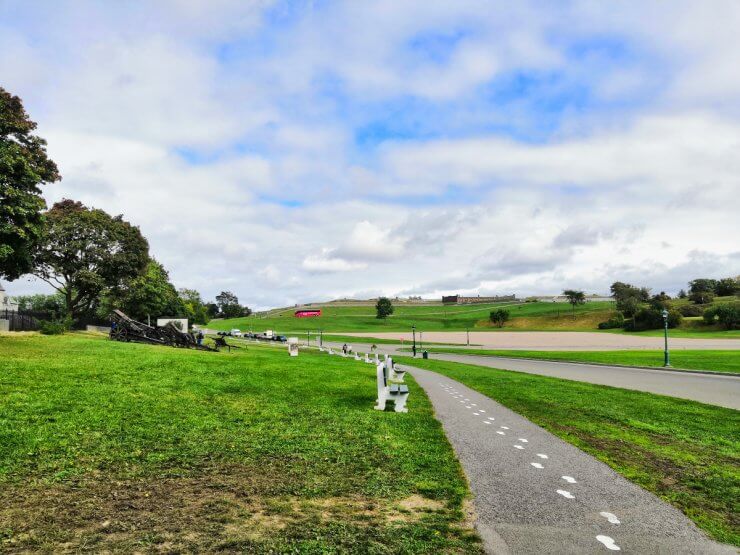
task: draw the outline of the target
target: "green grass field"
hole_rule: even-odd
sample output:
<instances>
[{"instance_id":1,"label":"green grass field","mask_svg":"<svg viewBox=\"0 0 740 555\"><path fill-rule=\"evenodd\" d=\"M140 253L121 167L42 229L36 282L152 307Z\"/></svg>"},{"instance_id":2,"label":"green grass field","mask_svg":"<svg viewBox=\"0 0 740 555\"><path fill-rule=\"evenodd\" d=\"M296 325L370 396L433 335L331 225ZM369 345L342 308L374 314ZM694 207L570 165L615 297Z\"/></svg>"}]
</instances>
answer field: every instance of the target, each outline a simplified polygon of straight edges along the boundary
<instances>
[{"instance_id":1,"label":"green grass field","mask_svg":"<svg viewBox=\"0 0 740 555\"><path fill-rule=\"evenodd\" d=\"M372 366L305 352L290 359L285 349L253 346L230 353L209 353L145 345L116 343L87 334L52 337L29 335L0 336L0 551L213 552L217 551L398 553L407 552L480 552L480 545L465 516L466 481L425 395L412 381L408 415L374 411L375 379Z\"/></svg>"},{"instance_id":2,"label":"green grass field","mask_svg":"<svg viewBox=\"0 0 740 555\"><path fill-rule=\"evenodd\" d=\"M492 398L601 460L629 479L673 504L716 539L736 546L740 545L740 529L738 503L740 496L740 412L729 409L664 396L528 374L449 362L398 357L397 361L436 371L461 382Z\"/></svg>"},{"instance_id":3,"label":"green grass field","mask_svg":"<svg viewBox=\"0 0 740 555\"><path fill-rule=\"evenodd\" d=\"M578 306L574 313L569 303L554 303L550 302L482 304L478 305L397 305L393 315L384 320L376 319L373 305L359 306L326 305L320 306L323 316L311 318L294 318L294 308L270 311L268 317L252 317L210 321L207 327L217 330L228 330L235 328L245 331L261 332L270 329L282 334L304 334L308 331L315 333L319 330L340 335L344 332L409 332L414 325L419 331L463 331L467 329L479 331L598 331L598 324L614 315L614 303L595 301ZM728 331L720 329L716 326L705 326L701 321L686 319L682 327L671 331L673 337L716 338L740 338L740 330ZM503 328L494 327L489 320L489 312L498 307L508 308L511 318ZM661 329L637 333L644 335L661 335ZM628 333L621 330L603 330L604 333ZM686 300L676 300L676 305L687 304ZM730 298L720 298L720 302L725 302Z\"/></svg>"},{"instance_id":4,"label":"green grass field","mask_svg":"<svg viewBox=\"0 0 740 555\"><path fill-rule=\"evenodd\" d=\"M610 351L531 351L509 350L463 349L457 348L432 347L425 349L432 353L445 353L523 358L563 361L590 362L634 366L662 367L664 362L663 350ZM740 350L677 350L670 353L670 363L676 369L699 370L733 373L740 373Z\"/></svg>"},{"instance_id":5,"label":"green grass field","mask_svg":"<svg viewBox=\"0 0 740 555\"><path fill-rule=\"evenodd\" d=\"M611 302L592 302L577 307L575 321L571 315L573 309L566 303L551 303L539 302L513 304L509 303L470 305L444 305L396 306L393 315L385 319L376 319L374 306L322 306L322 316L311 318L294 318L294 308L274 312L267 318L255 316L225 320L212 320L207 326L212 329L225 330L236 328L258 332L271 329L279 333L301 332L322 330L326 332L378 332L409 331L413 325L424 331L435 331L475 329L497 329L490 326L489 312L498 306L510 309L513 320L507 327L513 327L516 320L531 326L532 318L544 326L557 327L561 325L567 327L577 326L585 330L595 326L593 320L601 321L603 315L611 310Z\"/></svg>"}]
</instances>

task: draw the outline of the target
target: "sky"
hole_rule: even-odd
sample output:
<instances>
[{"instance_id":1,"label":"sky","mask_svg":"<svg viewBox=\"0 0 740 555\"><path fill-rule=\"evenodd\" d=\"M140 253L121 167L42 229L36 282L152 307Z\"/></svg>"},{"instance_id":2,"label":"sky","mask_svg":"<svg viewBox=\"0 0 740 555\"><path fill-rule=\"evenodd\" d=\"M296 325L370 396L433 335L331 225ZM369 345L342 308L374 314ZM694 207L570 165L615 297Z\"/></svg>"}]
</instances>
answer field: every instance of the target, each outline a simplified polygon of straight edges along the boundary
<instances>
[{"instance_id":1,"label":"sky","mask_svg":"<svg viewBox=\"0 0 740 555\"><path fill-rule=\"evenodd\" d=\"M207 299L230 289L249 307L262 308L343 297L468 294L557 294L567 287L605 294L613 280L625 281L675 293L694 277L726 277L740 273L740 1L619 2L378 0L369 2L235 0L181 1L0 0L0 86L21 97L64 178L43 188L47 204L67 197L118 215L139 226L176 286L198 289ZM24 278L6 286L11 295L47 291L43 284Z\"/></svg>"}]
</instances>

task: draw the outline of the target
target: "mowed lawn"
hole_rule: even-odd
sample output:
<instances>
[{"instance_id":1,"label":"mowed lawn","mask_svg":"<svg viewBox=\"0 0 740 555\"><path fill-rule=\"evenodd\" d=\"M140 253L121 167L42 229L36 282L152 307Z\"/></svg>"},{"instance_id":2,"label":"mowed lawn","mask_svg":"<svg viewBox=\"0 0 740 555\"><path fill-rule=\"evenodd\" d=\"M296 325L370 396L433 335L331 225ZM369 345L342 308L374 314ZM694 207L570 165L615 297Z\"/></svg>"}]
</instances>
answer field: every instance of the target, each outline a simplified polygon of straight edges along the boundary
<instances>
[{"instance_id":1,"label":"mowed lawn","mask_svg":"<svg viewBox=\"0 0 740 555\"><path fill-rule=\"evenodd\" d=\"M424 393L412 381L408 415L372 410L376 395L374 367L359 362L303 352L298 358L290 358L284 348L254 347L228 353L209 353L146 345L115 343L101 337L73 333L65 336L0 336L0 551L143 551L354 552L358 553L423 552L480 552L481 546L466 517L467 486L458 463Z\"/></svg>"},{"instance_id":2,"label":"mowed lawn","mask_svg":"<svg viewBox=\"0 0 740 555\"><path fill-rule=\"evenodd\" d=\"M450 362L399 357L397 361L435 371L457 380L497 401L604 462L629 479L676 506L715 539L740 546L740 412L681 399L579 382Z\"/></svg>"},{"instance_id":3,"label":"mowed lawn","mask_svg":"<svg viewBox=\"0 0 740 555\"><path fill-rule=\"evenodd\" d=\"M572 316L572 307L567 303L534 302L460 305L398 305L391 316L385 319L377 319L374 306L321 306L322 317L295 318L293 308L271 312L269 317L252 317L210 321L207 327L219 330L228 330L235 328L245 331L261 332L268 329L281 333L316 331L320 329L326 332L377 332L410 331L412 325L423 331L461 330L479 328L495 330L490 324L489 315L492 309L505 308L510 311L512 319L506 328L547 329L595 329L598 322L608 318L613 304L609 302L590 302L576 308L576 321Z\"/></svg>"},{"instance_id":4,"label":"mowed lawn","mask_svg":"<svg viewBox=\"0 0 740 555\"><path fill-rule=\"evenodd\" d=\"M431 347L425 350L434 353L444 353L525 358L560 361L591 362L595 363L634 366L663 367L664 361L664 352L660 350L612 351L533 351L511 350L464 349L457 348ZM740 373L740 350L675 350L670 353L670 364L676 369L698 370L733 373Z\"/></svg>"}]
</instances>

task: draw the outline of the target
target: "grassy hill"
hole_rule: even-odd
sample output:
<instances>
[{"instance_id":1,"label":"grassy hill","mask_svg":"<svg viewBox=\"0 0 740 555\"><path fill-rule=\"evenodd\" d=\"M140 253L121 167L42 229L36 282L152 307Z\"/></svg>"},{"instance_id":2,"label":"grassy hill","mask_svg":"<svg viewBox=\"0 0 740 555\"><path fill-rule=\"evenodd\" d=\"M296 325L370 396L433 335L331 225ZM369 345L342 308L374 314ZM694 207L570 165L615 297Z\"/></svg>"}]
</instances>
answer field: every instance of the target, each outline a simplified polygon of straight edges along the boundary
<instances>
[{"instance_id":1,"label":"grassy hill","mask_svg":"<svg viewBox=\"0 0 740 555\"><path fill-rule=\"evenodd\" d=\"M475 329L494 329L489 320L490 310L502 307L510 309L512 319L505 328L530 329L594 329L597 323L607 319L612 309L611 302L591 302L576 308L574 321L571 306L566 303L537 302L533 303L505 303L465 305L396 305L394 314L384 320L376 319L374 306L344 306L328 305L320 306L323 316L311 318L295 318L293 308L270 312L268 317L253 316L226 320L213 320L207 326L212 329L225 330L236 328L258 332L269 329L282 333L322 330L326 332L374 332L409 331L412 325L424 331L435 331Z\"/></svg>"},{"instance_id":2,"label":"grassy hill","mask_svg":"<svg viewBox=\"0 0 740 555\"><path fill-rule=\"evenodd\" d=\"M614 302L594 301L578 306L574 311L568 303L560 302L504 303L464 305L444 305L440 303L419 305L405 304L395 306L394 314L384 320L376 319L374 305L314 304L310 308L321 308L323 316L310 318L295 318L293 307L273 310L261 316L210 321L207 327L218 330L229 330L235 328L245 331L261 332L270 329L282 334L322 331L326 333L359 332L384 332L409 331L414 324L420 331L463 331L467 329L479 331L496 331L500 329L490 322L489 313L497 307L509 309L511 318L502 329L512 331L598 331L597 325L615 314ZM740 337L740 330L727 331L715 326L707 326L703 324L701 317L685 318L681 328L671 332L674 336L691 337ZM734 301L735 297L717 298L716 303ZM674 300L675 307L691 303L687 300ZM661 334L660 330L639 332L646 335ZM612 333L626 333L622 330L606 330Z\"/></svg>"}]
</instances>

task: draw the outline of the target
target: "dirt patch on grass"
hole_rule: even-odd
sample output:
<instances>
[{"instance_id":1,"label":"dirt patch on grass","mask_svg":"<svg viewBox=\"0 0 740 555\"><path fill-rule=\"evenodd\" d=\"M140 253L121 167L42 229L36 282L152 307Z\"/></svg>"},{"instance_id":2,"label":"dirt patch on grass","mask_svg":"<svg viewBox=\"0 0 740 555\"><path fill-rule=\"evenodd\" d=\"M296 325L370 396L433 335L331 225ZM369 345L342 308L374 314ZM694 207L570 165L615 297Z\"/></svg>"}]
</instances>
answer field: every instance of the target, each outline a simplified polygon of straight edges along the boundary
<instances>
[{"instance_id":1,"label":"dirt patch on grass","mask_svg":"<svg viewBox=\"0 0 740 555\"><path fill-rule=\"evenodd\" d=\"M426 518L449 517L449 511L443 503L416 495L395 501L352 496L321 498L301 497L277 493L274 488L264 487L263 479L276 480L275 476L256 476L253 469L232 469L186 477L120 481L99 479L61 485L45 486L41 485L4 487L0 495L0 551L11 553L33 551L64 552L90 551L103 552L196 552L222 550L262 550L278 537L282 540L333 527L365 529L419 523Z\"/></svg>"}]
</instances>

